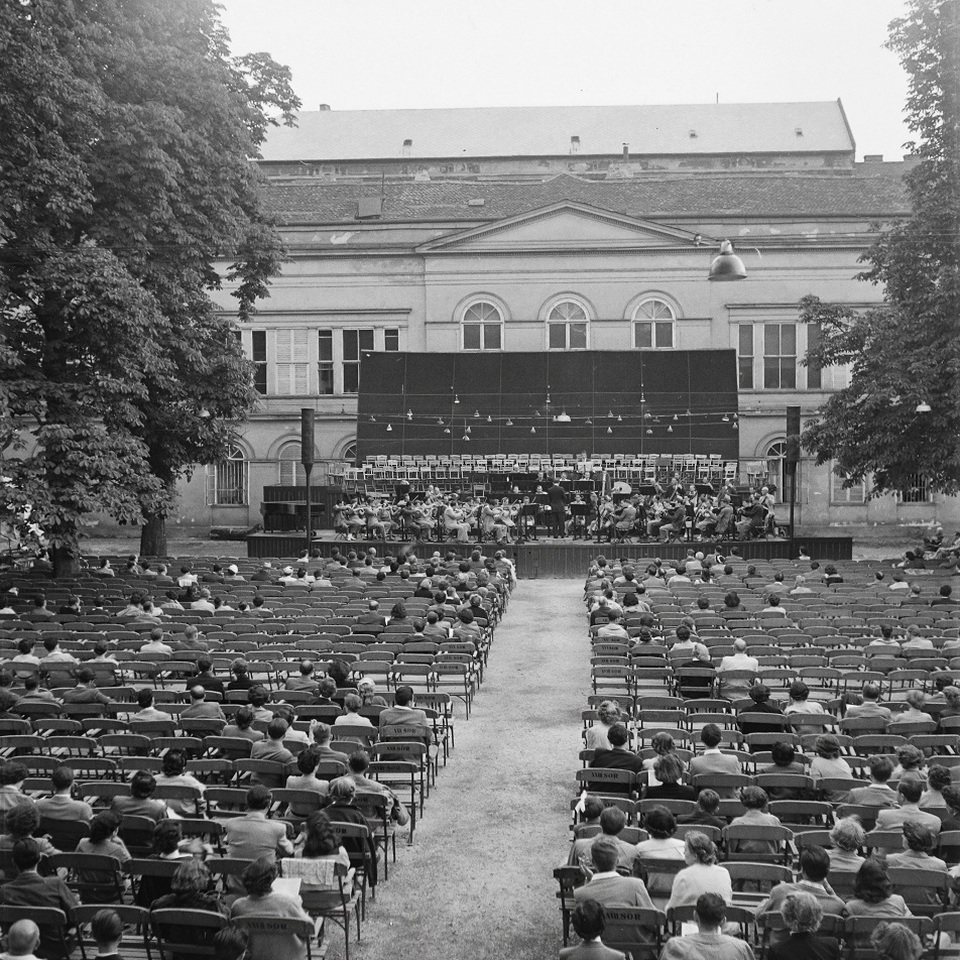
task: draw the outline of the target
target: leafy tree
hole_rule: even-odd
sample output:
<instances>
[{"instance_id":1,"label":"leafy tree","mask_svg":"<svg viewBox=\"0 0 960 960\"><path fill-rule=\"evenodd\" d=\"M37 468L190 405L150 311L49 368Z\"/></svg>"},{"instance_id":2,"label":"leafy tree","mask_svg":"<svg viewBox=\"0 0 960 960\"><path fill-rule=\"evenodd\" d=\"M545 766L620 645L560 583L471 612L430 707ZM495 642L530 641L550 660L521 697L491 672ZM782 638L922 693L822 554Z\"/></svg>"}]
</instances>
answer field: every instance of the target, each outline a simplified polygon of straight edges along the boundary
<instances>
[{"instance_id":1,"label":"leafy tree","mask_svg":"<svg viewBox=\"0 0 960 960\"><path fill-rule=\"evenodd\" d=\"M84 516L102 510L126 521L144 521L142 552L165 552L164 519L173 507L175 482L191 465L221 458L254 399L251 375L231 323L213 307L208 294L222 282L217 265L227 261L241 316L249 315L283 258L282 244L264 214L254 159L270 125L291 120L298 103L290 88L289 73L264 54L233 58L213 0L96 0L23 0L0 7L0 203L0 472L12 480L10 501L28 505L57 548L58 572L66 572L76 554Z\"/></svg>"},{"instance_id":2,"label":"leafy tree","mask_svg":"<svg viewBox=\"0 0 960 960\"><path fill-rule=\"evenodd\" d=\"M903 179L911 202L911 217L887 227L862 260L869 264L859 279L884 286L884 306L862 312L827 304L810 295L801 302L801 320L821 324L822 335L819 347L808 352L807 364L851 366L850 385L831 396L817 421L806 429L801 440L821 464L832 459L851 484L872 475L874 493L909 488L919 472L936 491L960 493L960 184L960 0L911 0L907 15L891 22L888 47L897 53L910 78L906 108L909 129L918 139L905 145L917 158Z\"/></svg>"}]
</instances>

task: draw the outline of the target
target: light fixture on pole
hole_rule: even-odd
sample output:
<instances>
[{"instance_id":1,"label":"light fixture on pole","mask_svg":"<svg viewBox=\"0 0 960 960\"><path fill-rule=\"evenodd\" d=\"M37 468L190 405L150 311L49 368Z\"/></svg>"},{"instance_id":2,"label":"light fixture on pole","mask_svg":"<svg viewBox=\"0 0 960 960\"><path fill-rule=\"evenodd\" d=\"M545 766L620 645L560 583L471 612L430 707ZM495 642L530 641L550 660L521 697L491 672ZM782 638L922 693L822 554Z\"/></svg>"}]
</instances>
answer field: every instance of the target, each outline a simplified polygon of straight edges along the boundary
<instances>
[{"instance_id":1,"label":"light fixture on pole","mask_svg":"<svg viewBox=\"0 0 960 960\"><path fill-rule=\"evenodd\" d=\"M722 240L720 247L719 255L712 261L708 275L708 280L721 282L742 280L746 278L746 271L742 259L734 253L733 244L728 240Z\"/></svg>"}]
</instances>

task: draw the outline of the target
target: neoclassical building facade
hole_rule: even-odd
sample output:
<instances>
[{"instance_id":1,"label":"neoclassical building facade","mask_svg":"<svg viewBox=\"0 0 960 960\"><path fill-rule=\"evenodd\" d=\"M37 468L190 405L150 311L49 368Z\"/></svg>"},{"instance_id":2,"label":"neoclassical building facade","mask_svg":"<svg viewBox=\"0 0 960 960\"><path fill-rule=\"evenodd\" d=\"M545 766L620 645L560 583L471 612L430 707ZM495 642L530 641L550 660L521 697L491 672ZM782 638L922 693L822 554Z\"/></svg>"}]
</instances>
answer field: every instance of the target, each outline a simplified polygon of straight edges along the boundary
<instances>
[{"instance_id":1,"label":"neoclassical building facade","mask_svg":"<svg viewBox=\"0 0 960 960\"><path fill-rule=\"evenodd\" d=\"M304 406L316 411L316 482L323 482L330 464L354 458L361 354L372 351L454 352L600 350L620 353L718 348L738 351L740 478L782 483L786 406L799 405L808 419L845 380L845 370L808 368L801 361L818 329L799 322L799 300L808 294L858 307L881 301L883 291L857 280L858 261L881 225L909 212L900 179L908 161L855 160L855 144L840 102L822 103L641 107L337 112L327 109L302 114L298 129L278 129L266 144L261 165L268 202L288 246L289 259L254 317L238 325L246 353L255 365L259 400L229 461L199 468L181 490L180 520L201 525L241 528L257 523L263 486L293 483L301 476L299 417ZM870 500L864 487L847 488L830 467L805 458L800 467L797 518L803 527L880 522L949 522L957 512L956 503L929 495L922 479L900 495ZM732 240L748 271L741 283L709 283L708 269L722 239ZM228 286L217 296L224 311L232 310Z\"/></svg>"}]
</instances>

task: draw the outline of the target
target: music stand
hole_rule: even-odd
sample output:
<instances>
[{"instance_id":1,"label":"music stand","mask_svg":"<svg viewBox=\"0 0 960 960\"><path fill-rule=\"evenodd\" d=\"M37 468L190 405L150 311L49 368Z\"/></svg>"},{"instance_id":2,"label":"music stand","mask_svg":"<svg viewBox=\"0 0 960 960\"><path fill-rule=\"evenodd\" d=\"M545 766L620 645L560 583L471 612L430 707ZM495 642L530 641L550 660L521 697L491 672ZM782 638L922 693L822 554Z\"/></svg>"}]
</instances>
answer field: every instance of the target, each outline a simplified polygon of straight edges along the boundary
<instances>
[{"instance_id":1,"label":"music stand","mask_svg":"<svg viewBox=\"0 0 960 960\"><path fill-rule=\"evenodd\" d=\"M711 483L694 483L695 490L698 495L707 495L711 496L715 495L715 490Z\"/></svg>"},{"instance_id":2,"label":"music stand","mask_svg":"<svg viewBox=\"0 0 960 960\"><path fill-rule=\"evenodd\" d=\"M517 541L521 543L527 540L538 540L537 531L537 521L540 508L537 503L521 504L519 517L520 521L520 535ZM527 518L532 518L532 534L528 534Z\"/></svg>"},{"instance_id":3,"label":"music stand","mask_svg":"<svg viewBox=\"0 0 960 960\"><path fill-rule=\"evenodd\" d=\"M574 481L574 491L586 494L592 493L595 488L595 482L591 479L579 479Z\"/></svg>"},{"instance_id":4,"label":"music stand","mask_svg":"<svg viewBox=\"0 0 960 960\"><path fill-rule=\"evenodd\" d=\"M655 484L641 484L638 488L638 493L644 496L652 496L656 495L657 489Z\"/></svg>"},{"instance_id":5,"label":"music stand","mask_svg":"<svg viewBox=\"0 0 960 960\"><path fill-rule=\"evenodd\" d=\"M584 539L586 539L586 519L588 507L587 503L574 503L569 504L572 523L571 526L573 537L577 536L576 531L580 531Z\"/></svg>"}]
</instances>

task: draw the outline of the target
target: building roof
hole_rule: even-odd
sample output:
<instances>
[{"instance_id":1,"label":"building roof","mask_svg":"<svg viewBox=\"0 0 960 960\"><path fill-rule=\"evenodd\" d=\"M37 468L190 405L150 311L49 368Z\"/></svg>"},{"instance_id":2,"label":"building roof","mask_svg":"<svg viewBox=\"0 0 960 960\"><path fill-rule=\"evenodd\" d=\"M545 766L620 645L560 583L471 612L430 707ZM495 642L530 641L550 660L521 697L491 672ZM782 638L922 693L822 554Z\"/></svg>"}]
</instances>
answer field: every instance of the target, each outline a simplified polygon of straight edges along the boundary
<instances>
[{"instance_id":1,"label":"building roof","mask_svg":"<svg viewBox=\"0 0 960 960\"><path fill-rule=\"evenodd\" d=\"M840 100L817 102L566 107L503 107L349 111L324 110L300 112L296 128L282 127L271 130L261 152L265 161L330 161L447 158L566 156L576 152L585 155L621 155L626 142L632 156L650 155L854 152L855 146ZM578 150L572 150L571 137L579 137Z\"/></svg>"},{"instance_id":2,"label":"building roof","mask_svg":"<svg viewBox=\"0 0 960 960\"><path fill-rule=\"evenodd\" d=\"M281 225L354 224L365 222L357 217L360 198L383 197L377 222L482 222L502 219L568 200L631 217L662 220L674 217L775 217L788 216L895 217L909 213L908 199L899 179L879 172L885 164L872 164L844 174L760 174L647 176L630 180L588 180L565 174L541 181L434 181L334 182L308 179L270 180L265 188L268 209Z\"/></svg>"}]
</instances>

